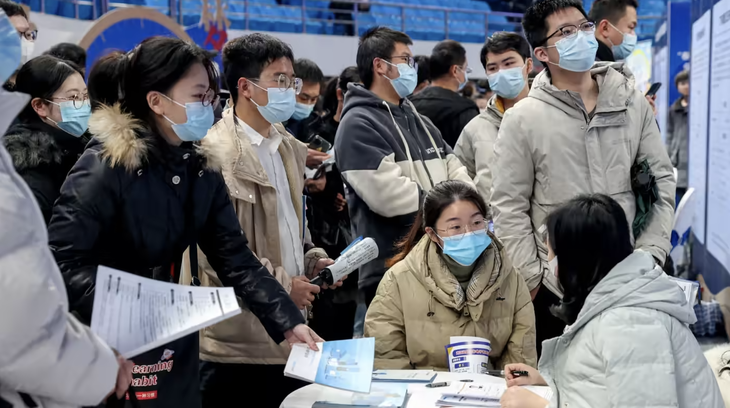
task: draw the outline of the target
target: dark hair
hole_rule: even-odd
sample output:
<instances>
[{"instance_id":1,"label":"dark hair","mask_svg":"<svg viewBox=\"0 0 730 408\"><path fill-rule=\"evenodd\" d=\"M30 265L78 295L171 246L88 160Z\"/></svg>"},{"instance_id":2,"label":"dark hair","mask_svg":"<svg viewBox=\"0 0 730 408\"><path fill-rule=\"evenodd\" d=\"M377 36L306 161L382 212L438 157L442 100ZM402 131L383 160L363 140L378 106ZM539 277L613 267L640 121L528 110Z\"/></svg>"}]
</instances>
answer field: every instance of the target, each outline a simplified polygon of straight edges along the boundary
<instances>
[{"instance_id":1,"label":"dark hair","mask_svg":"<svg viewBox=\"0 0 730 408\"><path fill-rule=\"evenodd\" d=\"M569 325L574 323L589 294L602 279L619 263L632 254L633 250L628 222L624 210L614 199L602 194L580 196L571 200L557 209L549 215L547 221L548 241L555 255L559 258L558 278L564 293L561 303L551 308L552 313Z\"/></svg>"},{"instance_id":2,"label":"dark hair","mask_svg":"<svg viewBox=\"0 0 730 408\"><path fill-rule=\"evenodd\" d=\"M96 110L103 105L111 106L118 102L120 98L121 89L120 88L123 71L128 59L128 54L121 51L115 51L102 57L95 62L88 74L88 82L87 84L92 110ZM110 85L115 83L117 86Z\"/></svg>"},{"instance_id":3,"label":"dark hair","mask_svg":"<svg viewBox=\"0 0 730 408\"><path fill-rule=\"evenodd\" d=\"M451 67L455 65L462 66L466 63L466 51L461 44L453 40L446 40L440 42L433 48L429 63L430 78L436 79L449 74Z\"/></svg>"},{"instance_id":4,"label":"dark hair","mask_svg":"<svg viewBox=\"0 0 730 408\"><path fill-rule=\"evenodd\" d=\"M293 65L295 74L297 77L301 78L303 83L316 83L320 84L324 82L324 75L323 73L316 63L308 59L301 58L294 61Z\"/></svg>"},{"instance_id":5,"label":"dark hair","mask_svg":"<svg viewBox=\"0 0 730 408\"><path fill-rule=\"evenodd\" d=\"M323 108L326 112L333 113L337 110L338 102L336 90L340 89L344 97L347 92L347 87L349 83L359 83L360 79L357 68L358 67L351 66L344 69L339 76L331 79L328 83L325 90L323 98Z\"/></svg>"},{"instance_id":6,"label":"dark hair","mask_svg":"<svg viewBox=\"0 0 730 408\"><path fill-rule=\"evenodd\" d=\"M110 87L109 92L113 94L115 89L119 91L122 110L153 127L152 112L147 101L147 94L153 90L164 94L168 93L173 86L185 76L193 65L199 63L203 65L207 72L210 86L214 91L218 91L216 72L208 53L197 45L177 38L154 36L146 39L128 53L127 58L121 58L118 66L120 82L105 84ZM92 86L104 86L103 82Z\"/></svg>"},{"instance_id":7,"label":"dark hair","mask_svg":"<svg viewBox=\"0 0 730 408\"><path fill-rule=\"evenodd\" d=\"M373 62L376 58L389 59L394 51L396 43L401 43L407 45L412 45L412 41L410 37L402 32L391 29L387 27L373 27L366 31L360 39L356 60L359 74L365 88L369 89L372 85L374 79Z\"/></svg>"},{"instance_id":8,"label":"dark hair","mask_svg":"<svg viewBox=\"0 0 730 408\"><path fill-rule=\"evenodd\" d=\"M351 66L344 69L341 73L338 79L338 86L341 91L343 95L346 94L348 87L349 83L360 83L361 79L358 72L358 68L355 66Z\"/></svg>"},{"instance_id":9,"label":"dark hair","mask_svg":"<svg viewBox=\"0 0 730 408\"><path fill-rule=\"evenodd\" d=\"M42 54L47 55L51 55L64 60L71 61L79 67L84 69L86 65L86 50L78 45L71 43L58 43Z\"/></svg>"},{"instance_id":10,"label":"dark hair","mask_svg":"<svg viewBox=\"0 0 730 408\"><path fill-rule=\"evenodd\" d=\"M281 58L286 58L293 62L294 58L291 47L276 37L261 33L254 33L236 38L228 42L224 47L222 56L225 81L235 104L237 102L238 94L238 82L239 78L257 79L268 65Z\"/></svg>"},{"instance_id":11,"label":"dark hair","mask_svg":"<svg viewBox=\"0 0 730 408\"><path fill-rule=\"evenodd\" d=\"M423 55L418 55L413 58L418 65L417 73L418 79L417 85L419 85L426 81L430 81L431 78L430 73L430 57Z\"/></svg>"},{"instance_id":12,"label":"dark hair","mask_svg":"<svg viewBox=\"0 0 730 408\"><path fill-rule=\"evenodd\" d=\"M62 60L49 55L43 55L30 60L20 68L16 76L14 91L30 95L31 99L38 98L45 100L51 100L52 96L63 84L68 78L74 74L82 75L80 68L71 62ZM19 119L23 122L27 122L40 121L40 118L29 102L19 115Z\"/></svg>"},{"instance_id":13,"label":"dark hair","mask_svg":"<svg viewBox=\"0 0 730 408\"><path fill-rule=\"evenodd\" d=\"M603 20L607 20L613 24L615 24L626 15L626 11L627 7L632 7L637 10L639 3L635 0L595 0L593 3L589 13L589 19L598 24Z\"/></svg>"},{"instance_id":14,"label":"dark hair","mask_svg":"<svg viewBox=\"0 0 730 408\"><path fill-rule=\"evenodd\" d=\"M338 82L338 77L331 78L326 84L324 91L320 94L321 107L324 113L331 113L336 111L338 104L337 96Z\"/></svg>"},{"instance_id":15,"label":"dark hair","mask_svg":"<svg viewBox=\"0 0 730 408\"><path fill-rule=\"evenodd\" d=\"M678 87L680 82L684 82L689 81L689 72L688 70L684 70L680 72L675 76L675 86L677 86Z\"/></svg>"},{"instance_id":16,"label":"dark hair","mask_svg":"<svg viewBox=\"0 0 730 408\"><path fill-rule=\"evenodd\" d=\"M405 237L400 241L396 245L397 254L386 262L386 266L390 267L394 265L405 258L425 234L425 227L435 228L436 223L445 208L458 201L471 201L486 218L487 214L487 206L484 200L478 192L471 186L463 181L453 180L447 180L437 184L426 194L422 207L417 214L413 224Z\"/></svg>"},{"instance_id":17,"label":"dark hair","mask_svg":"<svg viewBox=\"0 0 730 408\"><path fill-rule=\"evenodd\" d=\"M582 5L582 2L578 0L542 0L535 3L526 10L522 20L522 26L526 38L533 49L542 46L547 39L547 36L553 33L548 33L547 18L557 12L567 8L575 8L581 12L586 18L588 18Z\"/></svg>"},{"instance_id":18,"label":"dark hair","mask_svg":"<svg viewBox=\"0 0 730 408\"><path fill-rule=\"evenodd\" d=\"M4 11L8 18L15 16L21 16L27 19L29 19L25 11L21 5L17 3L11 1L5 0L0 0L0 8Z\"/></svg>"},{"instance_id":19,"label":"dark hair","mask_svg":"<svg viewBox=\"0 0 730 408\"><path fill-rule=\"evenodd\" d=\"M522 58L524 63L524 61L531 57L531 49L529 44L525 38L516 33L506 32L497 32L487 39L480 52L480 61L486 71L487 63L487 53L502 54L509 51L516 51Z\"/></svg>"}]
</instances>

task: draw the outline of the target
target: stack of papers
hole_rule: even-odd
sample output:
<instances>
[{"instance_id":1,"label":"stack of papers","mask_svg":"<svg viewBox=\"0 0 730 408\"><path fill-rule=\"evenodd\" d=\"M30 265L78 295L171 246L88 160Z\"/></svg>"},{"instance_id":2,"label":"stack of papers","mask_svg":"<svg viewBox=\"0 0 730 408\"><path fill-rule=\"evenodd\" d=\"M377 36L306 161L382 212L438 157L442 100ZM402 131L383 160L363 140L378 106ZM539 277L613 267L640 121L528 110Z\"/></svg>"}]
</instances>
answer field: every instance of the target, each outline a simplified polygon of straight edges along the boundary
<instances>
[{"instance_id":1,"label":"stack of papers","mask_svg":"<svg viewBox=\"0 0 730 408\"><path fill-rule=\"evenodd\" d=\"M152 280L99 265L97 273L91 325L91 329L108 344L126 358L131 358L241 313L233 288L193 287Z\"/></svg>"},{"instance_id":2,"label":"stack of papers","mask_svg":"<svg viewBox=\"0 0 730 408\"><path fill-rule=\"evenodd\" d=\"M445 347L449 366L449 371L456 373L465 373L486 374L489 368L489 355L491 351L491 343L486 339L477 337L461 336L453 336L449 339L451 343Z\"/></svg>"},{"instance_id":3,"label":"stack of papers","mask_svg":"<svg viewBox=\"0 0 730 408\"><path fill-rule=\"evenodd\" d=\"M407 396L408 384L404 383L373 383L369 394L362 394L354 393L350 400L334 401L317 401L311 408L335 408L346 407L369 408L401 408L405 406L405 401Z\"/></svg>"},{"instance_id":4,"label":"stack of papers","mask_svg":"<svg viewBox=\"0 0 730 408\"><path fill-rule=\"evenodd\" d=\"M392 382L415 383L431 383L437 375L436 371L424 370L377 370L373 372L372 379L375 382Z\"/></svg>"},{"instance_id":5,"label":"stack of papers","mask_svg":"<svg viewBox=\"0 0 730 408\"><path fill-rule=\"evenodd\" d=\"M437 402L437 406L450 406L457 407L461 406L478 407L500 407L500 399L508 387L504 384L465 383L458 388L445 391ZM553 395L551 389L547 387L528 386L523 387L533 392L549 401Z\"/></svg>"},{"instance_id":6,"label":"stack of papers","mask_svg":"<svg viewBox=\"0 0 730 408\"><path fill-rule=\"evenodd\" d=\"M305 344L294 344L285 367L284 375L304 381L311 382L335 388L362 393L370 393L374 361L374 337L358 339L317 343L319 351L313 351Z\"/></svg>"}]
</instances>

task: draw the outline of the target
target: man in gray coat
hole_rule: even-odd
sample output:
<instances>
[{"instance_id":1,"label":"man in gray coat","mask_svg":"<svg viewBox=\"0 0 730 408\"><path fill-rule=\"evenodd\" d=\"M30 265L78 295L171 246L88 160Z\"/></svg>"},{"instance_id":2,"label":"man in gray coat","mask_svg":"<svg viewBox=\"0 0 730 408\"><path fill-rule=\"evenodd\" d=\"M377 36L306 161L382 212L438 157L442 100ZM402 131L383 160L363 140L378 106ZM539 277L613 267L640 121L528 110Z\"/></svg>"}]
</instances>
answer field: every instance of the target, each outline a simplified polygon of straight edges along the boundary
<instances>
[{"instance_id":1,"label":"man in gray coat","mask_svg":"<svg viewBox=\"0 0 730 408\"><path fill-rule=\"evenodd\" d=\"M682 96L673 103L670 108L667 125L666 140L666 147L672 164L677 170L678 175L677 182L677 203L688 189L688 171L689 149L688 142L689 138L688 117L689 93L689 72L685 70L677 74L675 78L675 84L679 92Z\"/></svg>"},{"instance_id":2,"label":"man in gray coat","mask_svg":"<svg viewBox=\"0 0 730 408\"><path fill-rule=\"evenodd\" d=\"M564 324L552 316L549 309L562 295L557 279L548 266L544 232L546 217L556 206L580 194L604 193L611 196L623 207L631 226L637 213L636 198L632 188L632 167L646 161L655 178L659 199L652 205L644 231L635 240L635 247L650 253L658 264L663 264L671 247L670 236L673 221L675 186L672 167L662 141L651 107L642 94L635 90L633 74L621 63L594 62L597 45L592 24L578 0L544 0L528 9L522 22L526 37L534 49L534 55L548 68L535 78L529 96L505 113L495 147L496 162L493 168L492 206L496 233L503 241L516 269L523 275L532 294L535 308L538 350L542 340L562 334Z\"/></svg>"}]
</instances>

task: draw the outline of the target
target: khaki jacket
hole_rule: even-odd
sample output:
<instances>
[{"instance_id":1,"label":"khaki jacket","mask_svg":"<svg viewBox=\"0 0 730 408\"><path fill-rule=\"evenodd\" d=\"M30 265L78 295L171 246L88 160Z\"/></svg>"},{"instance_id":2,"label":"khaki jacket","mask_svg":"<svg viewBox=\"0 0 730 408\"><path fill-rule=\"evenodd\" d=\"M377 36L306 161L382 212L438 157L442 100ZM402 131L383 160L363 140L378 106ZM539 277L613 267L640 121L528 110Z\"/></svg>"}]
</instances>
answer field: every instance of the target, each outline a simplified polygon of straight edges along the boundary
<instances>
[{"instance_id":1,"label":"khaki jacket","mask_svg":"<svg viewBox=\"0 0 730 408\"><path fill-rule=\"evenodd\" d=\"M246 134L236 129L232 108L223 112L223 117L209 132L203 142L229 146L230 155L224 164L222 172L242 229L248 239L248 245L284 288L290 293L292 283L291 278L282 267L277 212L277 193L267 176ZM200 331L200 356L201 360L223 363L250 364L285 364L290 349L286 342L278 345L273 342L256 316L242 304L242 314ZM306 146L299 142L280 125L274 125L284 137L278 149L285 167L294 208L301 210L305 163L307 152ZM202 252L198 250L199 275L202 285L218 287L223 286ZM328 257L323 250L312 247L307 231L303 246L310 251L304 252L305 272L311 273L317 260ZM303 226L303 214L298 210L300 233Z\"/></svg>"},{"instance_id":2,"label":"khaki jacket","mask_svg":"<svg viewBox=\"0 0 730 408\"><path fill-rule=\"evenodd\" d=\"M522 277L514 271L501 243L492 236L493 243L483 254L465 293L443 260L436 245L425 235L405 259L397 264L386 273L368 310L365 322L365 337L375 337L375 369L425 369L448 370L445 346L449 344L450 336L476 336L488 339L491 343L490 364L498 369L509 363L524 363L534 367L537 363L534 312L529 292Z\"/></svg>"},{"instance_id":3,"label":"khaki jacket","mask_svg":"<svg viewBox=\"0 0 730 408\"><path fill-rule=\"evenodd\" d=\"M621 205L631 227L636 213L636 201L631 184L631 166L646 159L656 179L660 199L653 205L647 227L635 242L635 247L651 253L658 262L663 262L671 248L670 235L673 224L676 185L671 164L650 106L642 94L635 89L633 76L623 63L598 62L590 72L600 88L594 116L590 119L577 93L557 90L545 70L535 78L529 95L505 113L495 147L496 160L493 169L493 185L491 201L496 235L502 239L516 270L521 273L531 290L542 284L558 296L563 296L557 281L547 262L547 251L544 241L547 215L559 205L579 195L600 193L609 195Z\"/></svg>"},{"instance_id":4,"label":"khaki jacket","mask_svg":"<svg viewBox=\"0 0 730 408\"><path fill-rule=\"evenodd\" d=\"M454 153L466 168L469 175L474 181L478 191L488 204L490 203L492 183L492 172L491 168L494 158L494 145L497 139L499 129L503 116L503 109L496 93L489 101L487 109L468 123L463 130L454 148Z\"/></svg>"}]
</instances>

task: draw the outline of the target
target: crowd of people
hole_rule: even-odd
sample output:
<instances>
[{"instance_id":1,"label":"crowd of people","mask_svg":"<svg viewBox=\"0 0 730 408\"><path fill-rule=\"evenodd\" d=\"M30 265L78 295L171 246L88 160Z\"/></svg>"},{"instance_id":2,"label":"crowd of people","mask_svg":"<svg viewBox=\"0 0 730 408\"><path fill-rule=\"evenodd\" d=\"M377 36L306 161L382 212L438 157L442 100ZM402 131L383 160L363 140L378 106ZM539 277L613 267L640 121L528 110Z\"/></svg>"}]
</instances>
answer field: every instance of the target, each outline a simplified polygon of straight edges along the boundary
<instances>
[{"instance_id":1,"label":"crowd of people","mask_svg":"<svg viewBox=\"0 0 730 408\"><path fill-rule=\"evenodd\" d=\"M295 50L274 36L257 32L230 40L222 50L223 69L216 68L210 52L177 38L151 37L127 52L115 51L94 62L87 73L84 49L65 43L30 59L37 34L20 4L0 0L0 100L3 136L0 153L0 262L3 272L0 307L23 312L4 314L0 339L0 406L223 407L242 401L257 407L278 407L287 395L306 384L282 374L292 344L345 339L361 334L375 338L375 368L449 370L444 347L452 336L479 336L491 341L490 366L506 370L508 389L502 407L724 406L715 378L688 326L696 318L682 291L662 271L668 259L675 201L686 189L688 74L676 78L682 98L671 107L666 148L654 116L653 101L636 90L632 72L621 62L635 47L636 0L597 0L588 14L576 0L542 0L526 10L522 23L524 34L497 32L483 46L479 60L493 95L480 106L476 97L465 97L472 71L463 45L449 39L436 45L430 56L414 56L408 34L383 27L370 28L360 39L356 63L328 81L314 61L295 58ZM242 305L242 314L126 361L90 331L96 271L99 264L165 282L233 288ZM309 283L359 236L372 237L379 247L379 257L332 286ZM551 403L517 385L550 385L556 395ZM162 356L170 361L169 369L155 370ZM511 370L529 371L528 377L512 377Z\"/></svg>"}]
</instances>

